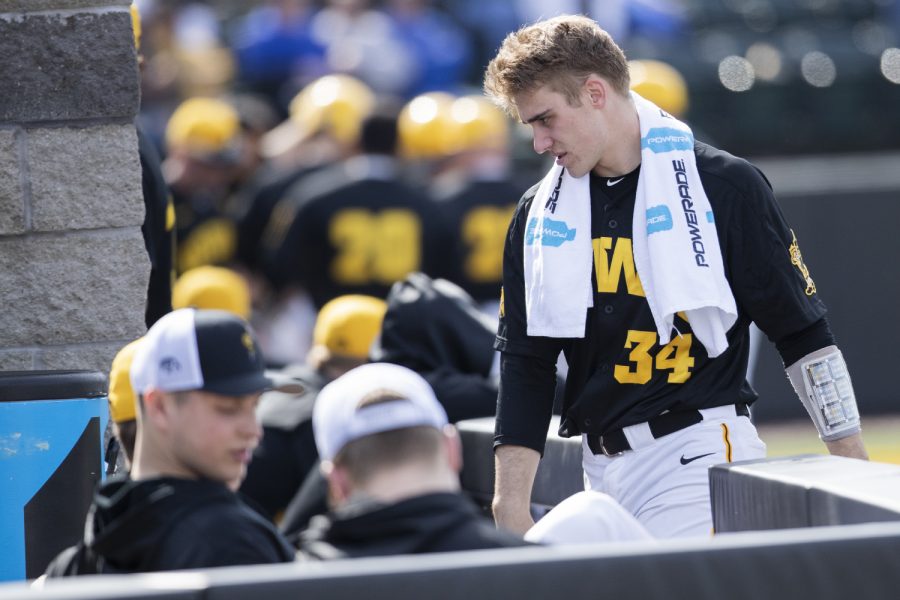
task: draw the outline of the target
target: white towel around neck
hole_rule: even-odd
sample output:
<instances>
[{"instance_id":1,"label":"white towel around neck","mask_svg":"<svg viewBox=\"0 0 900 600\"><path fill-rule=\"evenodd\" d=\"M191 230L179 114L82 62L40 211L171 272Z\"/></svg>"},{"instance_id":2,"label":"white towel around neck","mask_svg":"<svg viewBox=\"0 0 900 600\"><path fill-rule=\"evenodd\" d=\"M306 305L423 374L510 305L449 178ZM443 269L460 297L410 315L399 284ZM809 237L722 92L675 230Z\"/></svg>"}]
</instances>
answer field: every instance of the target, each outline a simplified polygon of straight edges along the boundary
<instances>
[{"instance_id":1,"label":"white towel around neck","mask_svg":"<svg viewBox=\"0 0 900 600\"><path fill-rule=\"evenodd\" d=\"M531 336L564 337L584 338L586 310L593 304L593 291L591 287L592 252L589 177L573 178L562 166L554 164L540 184L529 211L524 238L524 267L527 334Z\"/></svg>"},{"instance_id":2,"label":"white towel around neck","mask_svg":"<svg viewBox=\"0 0 900 600\"><path fill-rule=\"evenodd\" d=\"M642 160L635 199L632 240L635 265L655 323L661 345L669 343L676 313L684 311L694 333L712 358L721 354L728 346L726 334L737 318L736 302L726 279L712 211L697 171L693 135L689 127L633 92L632 96L640 120ZM528 335L584 338L587 309L594 303L591 285L592 252L589 174L575 180L560 165L554 165L541 183L529 211L524 239L525 302Z\"/></svg>"}]
</instances>

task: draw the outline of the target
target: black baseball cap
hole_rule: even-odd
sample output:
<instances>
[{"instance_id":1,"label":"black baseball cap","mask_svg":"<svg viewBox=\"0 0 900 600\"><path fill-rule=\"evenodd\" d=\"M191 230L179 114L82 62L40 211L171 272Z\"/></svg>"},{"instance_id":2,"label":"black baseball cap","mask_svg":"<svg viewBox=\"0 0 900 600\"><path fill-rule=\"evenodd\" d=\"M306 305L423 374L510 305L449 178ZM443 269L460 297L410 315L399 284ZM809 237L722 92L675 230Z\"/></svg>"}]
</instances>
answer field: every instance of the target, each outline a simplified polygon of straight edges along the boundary
<instances>
[{"instance_id":1,"label":"black baseball cap","mask_svg":"<svg viewBox=\"0 0 900 600\"><path fill-rule=\"evenodd\" d=\"M296 380L265 371L263 355L248 323L234 314L224 311L185 308L174 311L161 318L150 328L135 355L130 371L131 382L135 392L143 394L152 388L168 392L199 390L230 396L239 396L274 389L299 393L303 388Z\"/></svg>"}]
</instances>

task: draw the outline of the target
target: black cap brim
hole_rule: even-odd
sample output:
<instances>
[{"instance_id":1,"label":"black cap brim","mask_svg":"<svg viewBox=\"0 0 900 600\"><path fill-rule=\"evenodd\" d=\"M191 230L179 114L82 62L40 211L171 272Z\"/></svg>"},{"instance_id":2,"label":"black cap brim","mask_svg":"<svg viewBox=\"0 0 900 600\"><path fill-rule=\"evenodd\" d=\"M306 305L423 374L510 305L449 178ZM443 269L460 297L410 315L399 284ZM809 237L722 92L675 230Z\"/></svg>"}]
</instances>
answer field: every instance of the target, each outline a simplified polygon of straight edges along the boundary
<instances>
[{"instance_id":1,"label":"black cap brim","mask_svg":"<svg viewBox=\"0 0 900 600\"><path fill-rule=\"evenodd\" d=\"M228 396L240 396L272 390L295 394L303 393L305 388L300 381L277 372L268 371L264 373L258 372L245 374L221 380L204 385L202 390Z\"/></svg>"}]
</instances>

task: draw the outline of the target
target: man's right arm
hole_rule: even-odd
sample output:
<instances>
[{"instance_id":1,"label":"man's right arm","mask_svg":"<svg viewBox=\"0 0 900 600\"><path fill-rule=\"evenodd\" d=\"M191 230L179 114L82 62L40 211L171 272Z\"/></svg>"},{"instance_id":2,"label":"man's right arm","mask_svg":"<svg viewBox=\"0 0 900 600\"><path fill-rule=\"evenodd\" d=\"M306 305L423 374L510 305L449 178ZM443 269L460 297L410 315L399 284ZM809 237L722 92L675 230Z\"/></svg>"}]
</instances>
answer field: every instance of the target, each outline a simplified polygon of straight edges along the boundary
<instances>
[{"instance_id":1,"label":"man's right arm","mask_svg":"<svg viewBox=\"0 0 900 600\"><path fill-rule=\"evenodd\" d=\"M537 468L543 451L550 419L556 381L555 372L555 362L546 359L508 354L504 352L501 357L501 377L495 434L495 492L492 505L494 516L498 526L520 534L524 533L534 523L530 513L530 498Z\"/></svg>"},{"instance_id":2,"label":"man's right arm","mask_svg":"<svg viewBox=\"0 0 900 600\"><path fill-rule=\"evenodd\" d=\"M503 284L498 332L494 347L501 352L500 379L494 440L495 456L495 495L492 505L497 525L522 535L533 523L530 512L531 492L538 464L543 451L551 416L556 384L556 361L562 348L562 340L528 336L524 290L523 243L525 221L536 186L527 192L517 207L507 235L503 260Z\"/></svg>"},{"instance_id":3,"label":"man's right arm","mask_svg":"<svg viewBox=\"0 0 900 600\"><path fill-rule=\"evenodd\" d=\"M492 508L497 526L522 535L535 524L530 512L530 500L532 488L541 455L533 449L521 446L505 445L495 449L495 487Z\"/></svg>"}]
</instances>

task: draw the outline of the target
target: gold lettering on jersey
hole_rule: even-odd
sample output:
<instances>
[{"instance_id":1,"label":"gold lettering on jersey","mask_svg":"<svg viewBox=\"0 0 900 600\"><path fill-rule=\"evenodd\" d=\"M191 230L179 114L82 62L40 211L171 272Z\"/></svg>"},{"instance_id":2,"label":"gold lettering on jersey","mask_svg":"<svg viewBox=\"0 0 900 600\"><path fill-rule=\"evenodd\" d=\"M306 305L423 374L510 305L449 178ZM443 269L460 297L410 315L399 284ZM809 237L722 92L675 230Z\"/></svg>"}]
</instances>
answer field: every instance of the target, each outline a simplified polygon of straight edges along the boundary
<instances>
[{"instance_id":1,"label":"gold lettering on jersey","mask_svg":"<svg viewBox=\"0 0 900 600\"><path fill-rule=\"evenodd\" d=\"M237 237L235 226L230 220L222 218L214 218L201 223L191 230L186 238L179 243L177 250L177 269L180 274L195 267L212 264L223 264L229 262L232 258L236 249Z\"/></svg>"},{"instance_id":2,"label":"gold lettering on jersey","mask_svg":"<svg viewBox=\"0 0 900 600\"><path fill-rule=\"evenodd\" d=\"M363 285L373 283L389 285L403 278L409 273L420 269L422 252L421 243L422 227L418 217L413 211L402 209L387 209L377 212L362 209L348 208L337 212L329 223L328 236L335 249L336 255L330 266L330 275L339 285Z\"/></svg>"},{"instance_id":3,"label":"gold lettering on jersey","mask_svg":"<svg viewBox=\"0 0 900 600\"><path fill-rule=\"evenodd\" d=\"M505 296L504 289L501 285L500 299L499 304L499 316L501 319L505 317Z\"/></svg>"},{"instance_id":4,"label":"gold lettering on jersey","mask_svg":"<svg viewBox=\"0 0 900 600\"><path fill-rule=\"evenodd\" d=\"M248 351L252 359L256 357L256 349L251 335L247 330L242 334L241 341L242 343Z\"/></svg>"},{"instance_id":5,"label":"gold lettering on jersey","mask_svg":"<svg viewBox=\"0 0 900 600\"><path fill-rule=\"evenodd\" d=\"M694 337L689 333L675 336L654 355L652 351L658 344L657 332L628 330L624 348L630 350L628 357L629 364L616 364L614 368L614 378L618 383L641 385L650 382L656 372L668 371L667 382L673 384L682 384L688 380L695 365L695 360L690 353Z\"/></svg>"},{"instance_id":6,"label":"gold lettering on jersey","mask_svg":"<svg viewBox=\"0 0 900 600\"><path fill-rule=\"evenodd\" d=\"M463 269L467 277L473 282L484 283L499 282L502 276L503 247L506 233L515 205L505 207L484 206L475 208L467 213L461 225L461 236L467 248L467 254L464 260Z\"/></svg>"},{"instance_id":7,"label":"gold lettering on jersey","mask_svg":"<svg viewBox=\"0 0 900 600\"><path fill-rule=\"evenodd\" d=\"M789 252L792 264L798 269L805 280L806 284L805 292L807 296L811 296L816 293L816 286L810 275L809 271L806 265L804 264L795 233L791 229L792 238L792 242L789 248Z\"/></svg>"},{"instance_id":8,"label":"gold lettering on jersey","mask_svg":"<svg viewBox=\"0 0 900 600\"><path fill-rule=\"evenodd\" d=\"M628 238L619 238L602 237L592 240L597 288L598 293L615 293L619 290L620 280L624 274L627 292L633 296L645 297L645 293L635 268L632 250L632 241Z\"/></svg>"}]
</instances>

